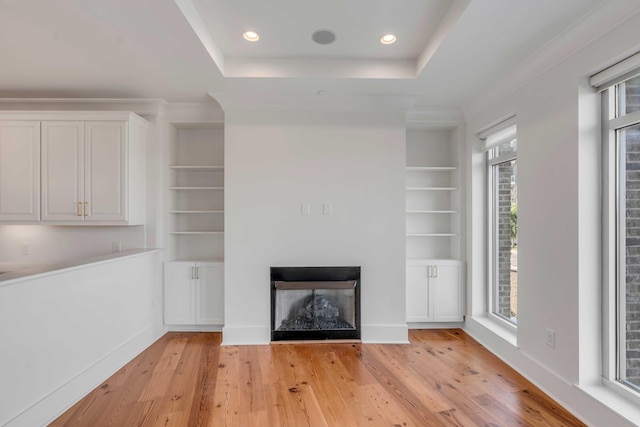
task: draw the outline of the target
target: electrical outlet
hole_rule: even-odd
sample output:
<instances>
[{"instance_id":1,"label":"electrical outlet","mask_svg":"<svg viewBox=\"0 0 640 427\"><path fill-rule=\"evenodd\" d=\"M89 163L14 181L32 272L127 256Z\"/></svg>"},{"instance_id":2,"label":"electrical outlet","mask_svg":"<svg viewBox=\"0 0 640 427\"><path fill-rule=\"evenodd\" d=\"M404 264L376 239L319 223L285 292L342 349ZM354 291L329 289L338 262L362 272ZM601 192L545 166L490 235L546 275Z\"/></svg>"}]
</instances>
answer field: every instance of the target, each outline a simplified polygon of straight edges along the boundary
<instances>
[{"instance_id":1,"label":"electrical outlet","mask_svg":"<svg viewBox=\"0 0 640 427\"><path fill-rule=\"evenodd\" d=\"M122 250L122 243L117 241L112 243L112 252L114 253L121 252Z\"/></svg>"},{"instance_id":2,"label":"electrical outlet","mask_svg":"<svg viewBox=\"0 0 640 427\"><path fill-rule=\"evenodd\" d=\"M23 255L30 255L30 242L22 242L21 249L22 256Z\"/></svg>"},{"instance_id":3,"label":"electrical outlet","mask_svg":"<svg viewBox=\"0 0 640 427\"><path fill-rule=\"evenodd\" d=\"M555 348L555 331L547 328L546 331L546 345L552 348Z\"/></svg>"}]
</instances>

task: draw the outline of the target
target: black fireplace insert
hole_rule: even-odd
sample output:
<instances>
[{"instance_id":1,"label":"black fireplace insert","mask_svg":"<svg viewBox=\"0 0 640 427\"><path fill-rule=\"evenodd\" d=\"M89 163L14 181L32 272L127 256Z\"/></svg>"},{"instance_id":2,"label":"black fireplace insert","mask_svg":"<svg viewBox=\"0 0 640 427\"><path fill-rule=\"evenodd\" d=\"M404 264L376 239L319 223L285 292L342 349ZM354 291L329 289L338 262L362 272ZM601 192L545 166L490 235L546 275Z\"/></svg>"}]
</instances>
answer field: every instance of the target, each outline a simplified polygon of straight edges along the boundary
<instances>
[{"instance_id":1,"label":"black fireplace insert","mask_svg":"<svg viewBox=\"0 0 640 427\"><path fill-rule=\"evenodd\" d=\"M293 340L360 339L360 267L271 267L271 341Z\"/></svg>"}]
</instances>

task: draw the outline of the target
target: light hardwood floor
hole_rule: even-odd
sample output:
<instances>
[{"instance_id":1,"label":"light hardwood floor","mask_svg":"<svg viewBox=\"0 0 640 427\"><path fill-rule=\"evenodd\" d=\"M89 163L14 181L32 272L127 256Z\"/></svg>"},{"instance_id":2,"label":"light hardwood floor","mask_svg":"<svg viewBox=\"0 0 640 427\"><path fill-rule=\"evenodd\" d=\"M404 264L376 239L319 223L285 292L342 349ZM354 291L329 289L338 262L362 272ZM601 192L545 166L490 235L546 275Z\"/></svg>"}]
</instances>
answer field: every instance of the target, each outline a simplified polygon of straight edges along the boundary
<instances>
[{"instance_id":1,"label":"light hardwood floor","mask_svg":"<svg viewBox=\"0 0 640 427\"><path fill-rule=\"evenodd\" d=\"M577 419L460 330L412 330L410 334L411 345L383 345L352 343L285 344L266 346L220 346L220 333L168 333L57 419L53 426L311 426L584 426Z\"/></svg>"}]
</instances>

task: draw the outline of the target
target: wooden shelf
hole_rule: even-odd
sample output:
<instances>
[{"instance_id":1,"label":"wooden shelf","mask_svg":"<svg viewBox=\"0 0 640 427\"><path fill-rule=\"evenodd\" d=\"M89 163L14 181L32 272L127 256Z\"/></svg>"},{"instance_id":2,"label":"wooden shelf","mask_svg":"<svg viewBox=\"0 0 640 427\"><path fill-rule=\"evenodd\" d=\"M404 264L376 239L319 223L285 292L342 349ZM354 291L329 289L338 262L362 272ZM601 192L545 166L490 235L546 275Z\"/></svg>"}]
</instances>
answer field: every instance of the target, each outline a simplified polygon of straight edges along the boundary
<instances>
[{"instance_id":1,"label":"wooden shelf","mask_svg":"<svg viewBox=\"0 0 640 427\"><path fill-rule=\"evenodd\" d=\"M224 187L207 187L201 186L203 187L197 186L199 187L169 187L170 190L217 190L221 191L224 190Z\"/></svg>"},{"instance_id":2,"label":"wooden shelf","mask_svg":"<svg viewBox=\"0 0 640 427\"><path fill-rule=\"evenodd\" d=\"M172 165L168 167L173 170L180 171L217 171L224 170L224 166L192 166L176 165Z\"/></svg>"}]
</instances>

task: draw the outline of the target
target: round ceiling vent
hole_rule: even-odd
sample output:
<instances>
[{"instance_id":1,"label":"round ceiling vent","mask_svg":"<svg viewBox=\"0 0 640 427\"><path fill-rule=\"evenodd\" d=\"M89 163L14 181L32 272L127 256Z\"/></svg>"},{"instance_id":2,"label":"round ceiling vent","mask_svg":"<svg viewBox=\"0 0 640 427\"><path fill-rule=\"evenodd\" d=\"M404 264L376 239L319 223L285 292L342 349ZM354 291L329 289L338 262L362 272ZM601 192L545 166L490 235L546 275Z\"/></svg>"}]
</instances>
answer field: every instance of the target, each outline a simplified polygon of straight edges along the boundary
<instances>
[{"instance_id":1,"label":"round ceiling vent","mask_svg":"<svg viewBox=\"0 0 640 427\"><path fill-rule=\"evenodd\" d=\"M325 45L333 43L336 39L336 34L329 30L318 30L313 33L311 37L314 42L318 44Z\"/></svg>"}]
</instances>

